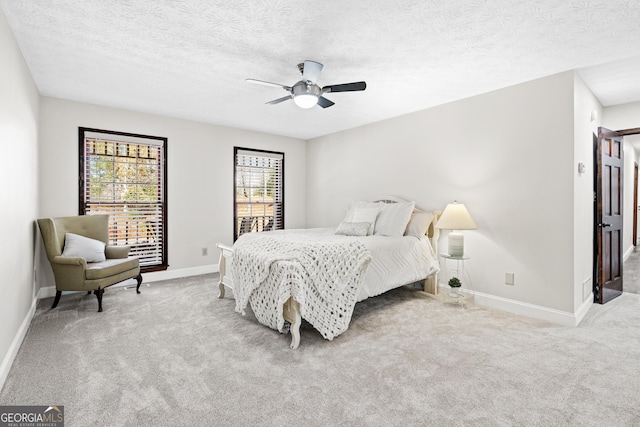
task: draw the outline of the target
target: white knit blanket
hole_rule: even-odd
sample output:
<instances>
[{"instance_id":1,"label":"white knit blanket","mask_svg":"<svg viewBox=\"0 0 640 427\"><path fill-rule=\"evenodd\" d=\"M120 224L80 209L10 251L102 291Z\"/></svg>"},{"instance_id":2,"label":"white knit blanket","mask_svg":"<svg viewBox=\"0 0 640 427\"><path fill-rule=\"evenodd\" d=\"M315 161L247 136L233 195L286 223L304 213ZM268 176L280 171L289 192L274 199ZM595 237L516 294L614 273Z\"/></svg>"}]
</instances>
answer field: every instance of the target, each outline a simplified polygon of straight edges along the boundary
<instances>
[{"instance_id":1,"label":"white knit blanket","mask_svg":"<svg viewBox=\"0 0 640 427\"><path fill-rule=\"evenodd\" d=\"M248 302L260 323L282 332L287 332L289 324L285 324L282 311L283 304L292 296L300 305L301 316L318 330L329 341L348 329L359 288L371 258L369 251L363 244L343 236L303 235L277 231L262 233L249 233L242 236L234 243L231 267L237 311L243 314Z\"/></svg>"}]
</instances>

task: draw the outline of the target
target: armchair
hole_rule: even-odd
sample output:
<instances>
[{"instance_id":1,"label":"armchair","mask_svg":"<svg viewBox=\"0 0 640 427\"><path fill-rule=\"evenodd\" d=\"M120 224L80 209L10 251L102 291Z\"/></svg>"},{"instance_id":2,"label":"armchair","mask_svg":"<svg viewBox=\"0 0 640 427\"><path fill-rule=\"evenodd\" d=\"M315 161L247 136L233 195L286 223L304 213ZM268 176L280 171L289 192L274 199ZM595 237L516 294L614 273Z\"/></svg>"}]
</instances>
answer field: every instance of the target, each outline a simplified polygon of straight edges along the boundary
<instances>
[{"instance_id":1,"label":"armchair","mask_svg":"<svg viewBox=\"0 0 640 427\"><path fill-rule=\"evenodd\" d=\"M137 282L136 293L140 293L139 289L142 279L140 272L139 262L138 258L128 258L129 246L108 246L108 215L87 215L83 216L52 218L43 218L37 220L43 240L47 257L53 270L56 286L56 294L52 309L56 307L59 302L62 291L93 291L97 298L99 307L98 311L102 312L102 298L105 288L131 278L136 278ZM65 243L65 233L71 233L97 240L105 243L105 261L95 262L88 262L82 257L67 257L62 255Z\"/></svg>"}]
</instances>

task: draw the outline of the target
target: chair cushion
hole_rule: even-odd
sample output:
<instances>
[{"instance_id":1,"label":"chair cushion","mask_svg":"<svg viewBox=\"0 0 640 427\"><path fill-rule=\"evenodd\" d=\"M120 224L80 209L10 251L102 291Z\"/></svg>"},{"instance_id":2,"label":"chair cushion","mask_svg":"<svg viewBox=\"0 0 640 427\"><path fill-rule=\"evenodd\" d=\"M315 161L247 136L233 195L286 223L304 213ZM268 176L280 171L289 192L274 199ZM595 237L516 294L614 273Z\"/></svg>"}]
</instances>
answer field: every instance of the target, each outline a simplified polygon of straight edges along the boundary
<instances>
[{"instance_id":1,"label":"chair cushion","mask_svg":"<svg viewBox=\"0 0 640 427\"><path fill-rule=\"evenodd\" d=\"M88 262L100 262L105 261L105 243L101 241L90 238L72 233L66 233L65 238L64 249L61 256L68 257L79 257L83 258Z\"/></svg>"},{"instance_id":2,"label":"chair cushion","mask_svg":"<svg viewBox=\"0 0 640 427\"><path fill-rule=\"evenodd\" d=\"M139 258L126 258L124 259L109 259L103 262L87 263L87 267L85 274L87 280L93 280L106 278L123 272L129 270L137 268L139 265Z\"/></svg>"}]
</instances>

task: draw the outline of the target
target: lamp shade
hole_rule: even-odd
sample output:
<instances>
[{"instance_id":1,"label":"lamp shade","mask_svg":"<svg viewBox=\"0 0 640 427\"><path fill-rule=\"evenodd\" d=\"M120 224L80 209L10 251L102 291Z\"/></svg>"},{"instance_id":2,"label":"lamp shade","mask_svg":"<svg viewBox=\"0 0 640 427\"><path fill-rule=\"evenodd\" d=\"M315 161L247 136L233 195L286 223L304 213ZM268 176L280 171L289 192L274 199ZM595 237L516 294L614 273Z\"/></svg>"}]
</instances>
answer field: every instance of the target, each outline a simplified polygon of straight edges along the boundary
<instances>
[{"instance_id":1,"label":"lamp shade","mask_svg":"<svg viewBox=\"0 0 640 427\"><path fill-rule=\"evenodd\" d=\"M451 230L467 230L478 229L476 224L465 207L462 203L453 202L447 205L436 225L436 228Z\"/></svg>"}]
</instances>

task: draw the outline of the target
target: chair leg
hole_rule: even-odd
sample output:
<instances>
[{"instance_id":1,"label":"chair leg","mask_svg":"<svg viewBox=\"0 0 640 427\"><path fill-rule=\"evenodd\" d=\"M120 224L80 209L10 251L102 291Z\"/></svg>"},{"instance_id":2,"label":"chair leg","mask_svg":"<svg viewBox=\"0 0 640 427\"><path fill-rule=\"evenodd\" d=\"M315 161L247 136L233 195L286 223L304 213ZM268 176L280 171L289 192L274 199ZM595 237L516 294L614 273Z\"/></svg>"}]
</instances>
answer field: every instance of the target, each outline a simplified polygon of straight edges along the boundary
<instances>
[{"instance_id":1,"label":"chair leg","mask_svg":"<svg viewBox=\"0 0 640 427\"><path fill-rule=\"evenodd\" d=\"M96 289L98 290L94 290L94 294L95 294L98 300L99 307L98 312L102 312L103 311L102 306L102 298L104 291L104 289Z\"/></svg>"},{"instance_id":2,"label":"chair leg","mask_svg":"<svg viewBox=\"0 0 640 427\"><path fill-rule=\"evenodd\" d=\"M141 274L139 274L136 276L137 284L136 290L137 294L140 294L139 288L142 282L142 278Z\"/></svg>"},{"instance_id":3,"label":"chair leg","mask_svg":"<svg viewBox=\"0 0 640 427\"><path fill-rule=\"evenodd\" d=\"M52 309L56 308L59 302L61 295L62 291L57 290L56 293L55 298L53 304L51 308Z\"/></svg>"}]
</instances>

